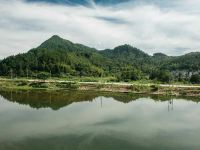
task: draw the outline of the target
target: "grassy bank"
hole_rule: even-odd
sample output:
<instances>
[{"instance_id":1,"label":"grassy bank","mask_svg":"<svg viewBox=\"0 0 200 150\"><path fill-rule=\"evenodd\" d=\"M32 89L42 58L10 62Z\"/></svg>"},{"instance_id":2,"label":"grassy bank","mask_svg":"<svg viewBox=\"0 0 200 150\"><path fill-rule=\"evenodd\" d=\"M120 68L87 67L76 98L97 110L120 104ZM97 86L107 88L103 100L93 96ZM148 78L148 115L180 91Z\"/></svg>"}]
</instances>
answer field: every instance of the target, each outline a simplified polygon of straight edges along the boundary
<instances>
[{"instance_id":1,"label":"grassy bank","mask_svg":"<svg viewBox=\"0 0 200 150\"><path fill-rule=\"evenodd\" d=\"M36 89L57 90L71 90L92 91L99 91L116 92L145 94L164 95L173 95L194 96L200 96L200 86L186 85L174 85L170 84L170 85L147 83L126 83L104 82L95 82L87 81L89 82L77 81L55 80L37 80L19 79L15 79L11 80L11 79L0 78L0 89L18 89L25 90Z\"/></svg>"}]
</instances>

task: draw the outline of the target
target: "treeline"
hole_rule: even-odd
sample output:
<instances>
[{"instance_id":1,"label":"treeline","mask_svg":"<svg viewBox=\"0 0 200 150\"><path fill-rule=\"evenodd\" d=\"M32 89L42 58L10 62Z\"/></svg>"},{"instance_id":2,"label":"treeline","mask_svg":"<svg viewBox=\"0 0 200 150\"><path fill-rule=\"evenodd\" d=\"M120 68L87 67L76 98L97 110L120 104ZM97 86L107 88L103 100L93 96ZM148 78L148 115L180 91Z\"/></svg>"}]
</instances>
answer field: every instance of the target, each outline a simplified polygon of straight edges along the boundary
<instances>
[{"instance_id":1,"label":"treeline","mask_svg":"<svg viewBox=\"0 0 200 150\"><path fill-rule=\"evenodd\" d=\"M93 77L103 77L112 76L116 78L116 81L133 81L145 79L146 80L153 80L163 82L170 82L175 81L196 83L200 83L200 53L192 53L185 55L177 57L171 57L161 53L154 54L154 56L150 56L142 51L136 48L132 47L128 45L123 45L115 48L111 50L109 49L101 51L79 44L75 44L67 40L65 40L57 36L53 36L38 47L33 49L26 53L8 57L0 62L0 76L21 77L26 77L39 78L75 76L84 77L82 76Z\"/></svg>"}]
</instances>

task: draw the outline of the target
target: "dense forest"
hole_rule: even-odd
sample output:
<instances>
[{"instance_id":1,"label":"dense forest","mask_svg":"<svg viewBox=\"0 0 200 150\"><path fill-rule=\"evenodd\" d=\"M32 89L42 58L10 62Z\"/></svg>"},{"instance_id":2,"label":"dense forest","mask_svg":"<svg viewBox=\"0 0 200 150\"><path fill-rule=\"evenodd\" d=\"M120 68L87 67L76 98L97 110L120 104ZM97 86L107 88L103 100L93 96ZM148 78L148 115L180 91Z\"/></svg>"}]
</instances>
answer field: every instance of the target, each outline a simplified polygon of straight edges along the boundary
<instances>
[{"instance_id":1,"label":"dense forest","mask_svg":"<svg viewBox=\"0 0 200 150\"><path fill-rule=\"evenodd\" d=\"M175 81L196 83L200 83L200 52L195 52L180 56L168 56L161 53L157 53L151 56L140 50L136 48L129 45L122 45L117 47L113 49L108 49L100 51L80 44L76 44L69 41L61 38L55 35L49 39L36 48L34 48L23 54L19 54L15 56L11 56L0 61L0 75L2 76L23 77L30 76L33 78L39 78L43 76L61 77L65 77L76 76L81 77L85 76L90 77L105 77L110 76L115 77L116 81L124 81L149 80L153 80L163 82L170 82Z\"/></svg>"}]
</instances>

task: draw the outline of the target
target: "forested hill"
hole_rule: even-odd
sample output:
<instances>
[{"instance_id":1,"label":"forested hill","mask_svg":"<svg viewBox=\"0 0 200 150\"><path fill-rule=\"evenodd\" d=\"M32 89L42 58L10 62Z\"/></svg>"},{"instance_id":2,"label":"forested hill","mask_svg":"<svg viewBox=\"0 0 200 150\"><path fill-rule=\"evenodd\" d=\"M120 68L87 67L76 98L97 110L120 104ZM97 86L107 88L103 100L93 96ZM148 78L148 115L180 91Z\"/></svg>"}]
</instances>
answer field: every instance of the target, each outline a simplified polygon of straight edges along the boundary
<instances>
[{"instance_id":1,"label":"forested hill","mask_svg":"<svg viewBox=\"0 0 200 150\"><path fill-rule=\"evenodd\" d=\"M116 77L116 80L121 80L125 81L145 79L159 80L164 82L165 81L167 82L171 80L189 80L194 73L197 77L200 69L200 53L198 52L191 53L181 56L174 57L165 55L161 53L157 53L151 56L140 50L136 48L129 45L122 45L117 47L113 49L108 49L100 51L93 48L88 47L81 44L76 44L70 41L63 39L58 36L54 35L49 39L36 48L34 48L23 54L19 54L15 56L11 56L2 60L0 63L0 76L9 76L12 72L13 76L26 76L28 72L28 75L36 78L38 74L43 73L47 74L51 73L52 76L60 77L71 76L95 76L93 77L111 76Z\"/></svg>"}]
</instances>

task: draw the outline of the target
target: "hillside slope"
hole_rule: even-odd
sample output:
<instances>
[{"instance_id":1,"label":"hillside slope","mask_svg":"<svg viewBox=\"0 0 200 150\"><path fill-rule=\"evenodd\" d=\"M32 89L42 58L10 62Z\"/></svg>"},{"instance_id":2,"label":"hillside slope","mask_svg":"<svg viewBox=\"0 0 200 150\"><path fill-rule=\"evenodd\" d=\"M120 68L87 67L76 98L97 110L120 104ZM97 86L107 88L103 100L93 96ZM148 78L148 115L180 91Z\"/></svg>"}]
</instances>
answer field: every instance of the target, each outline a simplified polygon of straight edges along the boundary
<instances>
[{"instance_id":1,"label":"hillside slope","mask_svg":"<svg viewBox=\"0 0 200 150\"><path fill-rule=\"evenodd\" d=\"M140 50L129 45L122 45L117 47L113 49L108 49L100 51L94 48L92 48L63 39L56 35L54 35L49 39L44 42L39 46L30 50L26 53L13 56L3 59L0 63L0 75L4 75L2 76L13 74L13 76L26 76L27 72L32 76L37 76L38 73L43 72L51 73L54 76L60 77L61 76L93 76L97 77L102 76L114 76L121 80L132 80L147 79L151 77L152 73L158 72L155 79L159 79L159 75L163 74L162 71L166 75L167 73L176 71L177 72L184 70L185 71L198 73L200 69L200 52L191 53L181 56L177 56L175 57L166 55L161 53L157 53L151 56Z\"/></svg>"}]
</instances>

